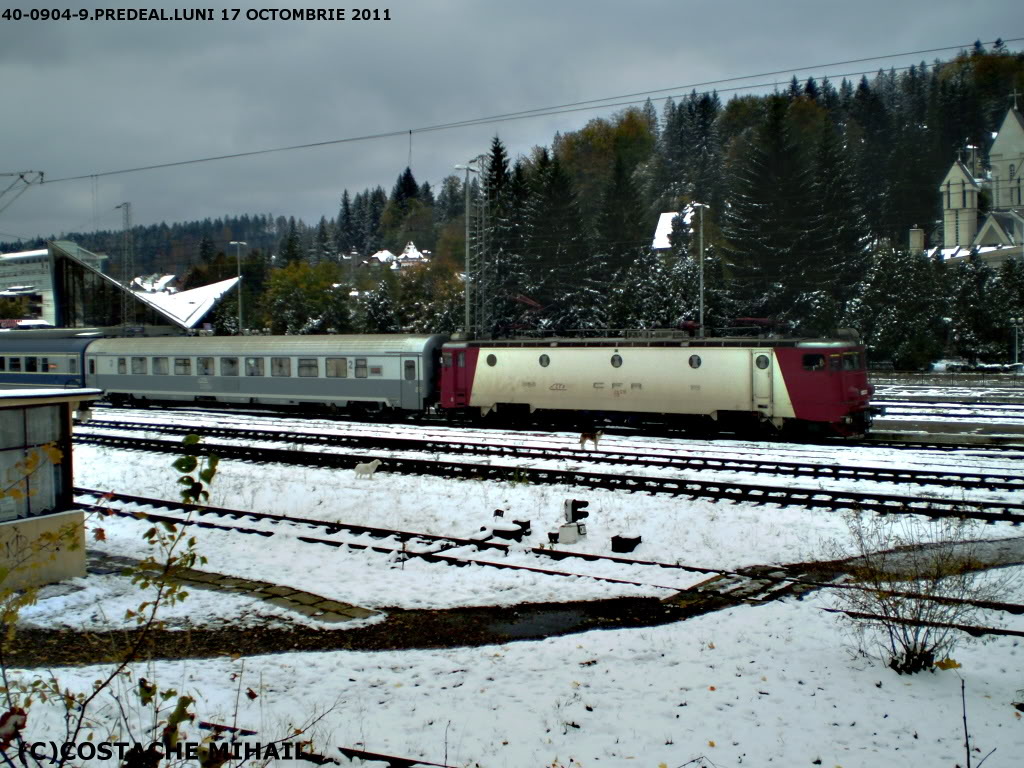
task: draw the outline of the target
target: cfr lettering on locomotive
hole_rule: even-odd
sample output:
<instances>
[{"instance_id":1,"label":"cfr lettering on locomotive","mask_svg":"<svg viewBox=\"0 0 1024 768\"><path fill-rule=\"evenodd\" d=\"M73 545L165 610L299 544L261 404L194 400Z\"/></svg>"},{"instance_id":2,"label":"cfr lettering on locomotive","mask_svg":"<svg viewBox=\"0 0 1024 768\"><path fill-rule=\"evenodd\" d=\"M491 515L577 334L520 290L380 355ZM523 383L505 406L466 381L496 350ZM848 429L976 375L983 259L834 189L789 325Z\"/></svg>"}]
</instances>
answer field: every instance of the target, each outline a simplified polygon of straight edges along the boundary
<instances>
[{"instance_id":1,"label":"cfr lettering on locomotive","mask_svg":"<svg viewBox=\"0 0 1024 768\"><path fill-rule=\"evenodd\" d=\"M553 383L549 388L550 391L566 391L568 387L564 384L560 383Z\"/></svg>"}]
</instances>

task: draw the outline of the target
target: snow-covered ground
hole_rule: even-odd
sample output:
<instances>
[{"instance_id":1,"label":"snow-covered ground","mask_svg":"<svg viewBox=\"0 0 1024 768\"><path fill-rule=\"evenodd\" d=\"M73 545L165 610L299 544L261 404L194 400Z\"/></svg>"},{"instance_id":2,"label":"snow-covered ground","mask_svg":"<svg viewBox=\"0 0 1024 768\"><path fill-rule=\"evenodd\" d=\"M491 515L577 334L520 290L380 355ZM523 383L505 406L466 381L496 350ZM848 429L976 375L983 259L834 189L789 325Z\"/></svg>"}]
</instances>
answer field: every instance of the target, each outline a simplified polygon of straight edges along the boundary
<instances>
[{"instance_id":1,"label":"snow-covered ground","mask_svg":"<svg viewBox=\"0 0 1024 768\"><path fill-rule=\"evenodd\" d=\"M1024 751L1024 723L1010 702L1024 700L1024 645L1019 638L999 638L957 649L958 670L902 678L878 662L855 654L837 617L820 609L833 604L827 590L798 599L736 608L654 628L600 631L494 646L429 651L296 653L234 659L170 661L140 665L135 674L195 696L198 719L249 727L264 743L325 712L312 731L315 750L336 757L339 745L463 766L681 766L704 755L706 765L964 766L960 678L965 679L973 765L995 747L985 766L1017 766ZM587 538L564 548L610 555L610 535L629 532L644 538L631 557L713 568L812 560L851 550L849 530L838 513L556 487L388 475L386 462L372 480L357 480L351 471L223 462L211 489L211 505L455 536L469 536L492 523L494 510L533 522L532 546L558 525L566 497L590 501ZM632 577L646 587L479 567L459 568L298 542L293 532L281 528L269 539L198 529L198 550L209 558L208 570L285 585L370 608L433 608L592 599L622 595L665 596L704 577L683 572L641 570ZM925 466L941 462L961 471L1004 473L1017 465L1002 457L724 442L706 443L610 437L601 448L768 455L851 464ZM75 448L76 485L153 497L176 498L171 458L90 446ZM119 576L88 577L76 592L54 590L23 616L34 625L97 628L120 625L123 610L144 599ZM315 623L251 598L198 590L166 615L172 627L224 624ZM142 522L109 517L89 521L104 530L105 541L90 539L89 547L115 555L142 556ZM61 732L58 709L34 706L29 729L48 739ZM103 670L91 667L56 670L63 685L86 690ZM978 528L979 538L1017 538L1021 530L997 524ZM984 624L1024 630L1021 616L984 615ZM522 440L574 442L578 435L520 436ZM106 698L99 715L117 720L115 702ZM1001 599L1024 604L1020 582ZM742 481L742 474L730 472L712 476ZM373 427L400 435L405 427ZM258 697L238 696L249 687Z\"/></svg>"}]
</instances>

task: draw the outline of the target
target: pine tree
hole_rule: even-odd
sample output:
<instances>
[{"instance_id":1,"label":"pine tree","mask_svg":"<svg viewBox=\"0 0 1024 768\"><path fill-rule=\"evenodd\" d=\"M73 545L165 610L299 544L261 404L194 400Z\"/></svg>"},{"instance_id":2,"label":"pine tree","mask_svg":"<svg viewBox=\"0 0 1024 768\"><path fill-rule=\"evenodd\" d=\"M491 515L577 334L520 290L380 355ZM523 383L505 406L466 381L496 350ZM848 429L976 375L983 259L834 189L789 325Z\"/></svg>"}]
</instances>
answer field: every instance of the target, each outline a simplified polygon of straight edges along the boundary
<instances>
[{"instance_id":1,"label":"pine tree","mask_svg":"<svg viewBox=\"0 0 1024 768\"><path fill-rule=\"evenodd\" d=\"M600 250L607 255L606 266L609 271L606 278L611 279L615 273L628 267L635 259L638 251L649 244L650 236L641 202L621 157L616 156L612 176L604 193L596 224L597 243Z\"/></svg>"},{"instance_id":2,"label":"pine tree","mask_svg":"<svg viewBox=\"0 0 1024 768\"><path fill-rule=\"evenodd\" d=\"M816 257L808 265L808 284L835 297L834 311L830 315L814 317L811 325L821 333L829 333L837 326L847 304L853 297L866 276L869 258L869 233L852 178L851 165L846 155L840 134L829 117L825 117L817 150L812 191L815 207L813 228L818 233Z\"/></svg>"},{"instance_id":3,"label":"pine tree","mask_svg":"<svg viewBox=\"0 0 1024 768\"><path fill-rule=\"evenodd\" d=\"M356 221L354 212L347 188L342 195L339 212L335 229L335 245L338 255L348 255L356 246Z\"/></svg>"},{"instance_id":4,"label":"pine tree","mask_svg":"<svg viewBox=\"0 0 1024 768\"><path fill-rule=\"evenodd\" d=\"M767 102L763 120L755 135L749 136L737 166L730 201L722 220L728 247L728 269L748 312L758 315L776 316L786 311L804 287L804 271L814 254L809 176L800 151L791 139L786 117L788 102L785 97L773 96Z\"/></svg>"}]
</instances>

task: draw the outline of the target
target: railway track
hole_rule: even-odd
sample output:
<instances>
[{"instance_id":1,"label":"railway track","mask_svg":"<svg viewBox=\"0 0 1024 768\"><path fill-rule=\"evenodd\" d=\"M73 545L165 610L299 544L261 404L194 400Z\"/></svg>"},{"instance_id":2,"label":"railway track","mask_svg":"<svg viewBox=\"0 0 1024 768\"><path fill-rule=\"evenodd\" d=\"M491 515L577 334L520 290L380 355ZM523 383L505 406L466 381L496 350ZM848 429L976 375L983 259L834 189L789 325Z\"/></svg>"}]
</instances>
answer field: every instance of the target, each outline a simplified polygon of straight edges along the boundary
<instances>
[{"instance_id":1,"label":"railway track","mask_svg":"<svg viewBox=\"0 0 1024 768\"><path fill-rule=\"evenodd\" d=\"M365 452L418 452L538 460L580 459L584 454L588 461L600 460L633 467L696 471L738 472L835 481L848 480L901 483L989 491L1024 491L1024 474L973 473L952 470L856 466L763 459L690 455L640 454L605 448L591 452L559 447L534 447L495 442L453 442L449 440L402 438L274 431L261 429L167 425L143 425L98 421L89 426L118 431L151 432L181 436L196 434L206 438L279 442ZM87 442L99 436L90 429L76 433L76 438Z\"/></svg>"},{"instance_id":2,"label":"railway track","mask_svg":"<svg viewBox=\"0 0 1024 768\"><path fill-rule=\"evenodd\" d=\"M509 570L517 570L554 576L586 578L612 583L679 591L692 585L692 574L715 575L724 571L669 563L538 547L525 549L511 540L498 540L498 533L492 532L486 536L461 537L382 528L291 516L188 504L124 494L106 493L93 489L75 488L76 507L93 512L154 521L268 537L283 533L305 543L357 550L367 550L395 556L399 561L417 558L429 562L458 566L473 565ZM625 572L619 576L581 572L583 563L596 564L604 571L619 569ZM684 583L668 584L662 571L689 574ZM626 577L638 571L651 574L659 582ZM563 561L574 564L575 570L552 568L549 564ZM521 538L529 529L524 527L517 538Z\"/></svg>"},{"instance_id":3,"label":"railway track","mask_svg":"<svg viewBox=\"0 0 1024 768\"><path fill-rule=\"evenodd\" d=\"M778 484L732 483L714 479L660 477L553 467L539 467L521 463L467 462L444 457L419 458L406 456L367 455L365 446L359 453L311 451L223 443L184 447L180 441L80 433L76 437L76 442L121 448L173 454L215 452L222 459L302 466L350 469L356 464L374 458L382 458L383 472L404 475L429 475L457 479L503 480L536 484L563 485L633 493L638 492L762 505L803 506L809 509L844 510L855 509L883 514L921 514L933 519L948 517L978 519L989 523L1008 522L1017 525L1024 521L1024 504L996 499L991 501L955 500L894 493L877 493L819 488L796 488ZM1011 477L1002 480L1015 491L1021 488ZM545 451L547 460L553 457Z\"/></svg>"},{"instance_id":4,"label":"railway track","mask_svg":"<svg viewBox=\"0 0 1024 768\"><path fill-rule=\"evenodd\" d=\"M957 402L951 402L933 398L927 401L891 400L874 400L871 404L884 409L885 417L906 416L915 418L926 417L937 417L950 420L967 420L978 421L997 420L1001 422L1017 423L1024 420L1024 403L976 402L968 404Z\"/></svg>"},{"instance_id":5,"label":"railway track","mask_svg":"<svg viewBox=\"0 0 1024 768\"><path fill-rule=\"evenodd\" d=\"M753 566L735 570L710 568L548 548L516 548L511 541L499 541L493 536L468 538L366 526L283 515L195 505L124 494L106 493L91 489L75 488L76 505L85 510L137 519L269 537L282 533L308 544L392 554L398 560L418 559L457 567L471 565L565 577L584 578L613 583L669 590L677 593L667 602L701 613L743 603L751 605L762 604L792 595L799 596L818 589L860 590L873 588L851 583L837 583L834 579L842 573L842 564L800 564L785 566ZM894 591L893 595L950 605L963 605L1019 616L1024 614L1024 605ZM606 571L610 566L651 574L658 582L581 572L583 564L596 564ZM928 624L981 634L1024 636L1022 631L963 625ZM688 575L685 583L667 584L663 571ZM548 567L550 563L567 563L574 569ZM509 555L527 558L527 562L513 562ZM707 576L694 586L692 575ZM850 613L845 610L824 608L828 611ZM305 535L306 531L317 532L319 536ZM242 520L258 525L255 529ZM869 619L884 618L862 615Z\"/></svg>"}]
</instances>

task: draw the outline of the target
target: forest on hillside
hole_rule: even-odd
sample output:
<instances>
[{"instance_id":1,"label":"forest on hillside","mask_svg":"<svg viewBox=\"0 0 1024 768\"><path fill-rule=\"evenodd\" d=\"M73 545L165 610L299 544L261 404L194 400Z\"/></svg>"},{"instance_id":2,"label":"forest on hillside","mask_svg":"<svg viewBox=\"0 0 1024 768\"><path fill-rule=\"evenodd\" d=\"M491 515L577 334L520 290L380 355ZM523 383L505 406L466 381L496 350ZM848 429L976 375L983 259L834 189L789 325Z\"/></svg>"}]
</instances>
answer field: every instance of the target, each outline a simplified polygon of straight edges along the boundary
<instances>
[{"instance_id":1,"label":"forest on hillside","mask_svg":"<svg viewBox=\"0 0 1024 768\"><path fill-rule=\"evenodd\" d=\"M976 257L953 267L908 248L909 229L922 227L929 245L941 244L939 183L965 146L979 147L983 163L996 132L1024 85L1024 56L998 44L987 50L979 44L951 60L880 72L857 81L799 80L770 95L732 97L726 104L712 91L630 108L553 137L551 144L512 159L497 135L468 193L477 208L485 204L490 313L485 331L495 335L540 331L558 333L614 328L679 328L698 320L698 242L704 243L706 326L711 333L745 324L738 318L765 318L792 332L826 335L846 326L860 330L874 358L912 369L947 354L978 361L1005 362L1011 353L1008 317L1024 315L1024 266L1018 258L995 270ZM264 214L132 229L136 273L175 272L187 288L234 276L237 256L243 259L245 326L280 333L429 331L452 332L462 327L462 270L465 241L464 181L452 174L435 190L405 168L388 192L383 186L340 195L337 209L315 223ZM399 253L408 241L432 255L430 263L399 271L365 263L380 248ZM702 214L675 218L670 250L652 251L652 235L660 212L689 210L693 203L703 204ZM115 277L122 232L66 234L90 250L110 253ZM213 320L218 332L234 332L238 305L230 298ZM229 241L248 243L239 253Z\"/></svg>"}]
</instances>

